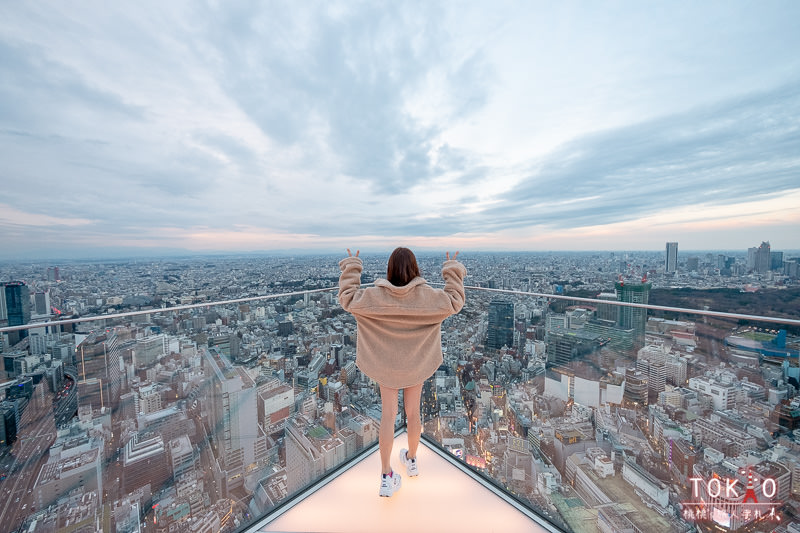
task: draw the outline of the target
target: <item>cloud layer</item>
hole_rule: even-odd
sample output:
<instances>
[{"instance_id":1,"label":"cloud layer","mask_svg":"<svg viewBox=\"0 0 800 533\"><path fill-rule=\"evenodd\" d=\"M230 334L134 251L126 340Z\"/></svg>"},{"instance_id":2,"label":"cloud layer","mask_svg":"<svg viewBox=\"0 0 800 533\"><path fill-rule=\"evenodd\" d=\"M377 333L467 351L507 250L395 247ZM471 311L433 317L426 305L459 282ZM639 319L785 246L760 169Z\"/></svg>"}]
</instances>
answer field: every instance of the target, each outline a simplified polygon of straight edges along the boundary
<instances>
[{"instance_id":1,"label":"cloud layer","mask_svg":"<svg viewBox=\"0 0 800 533\"><path fill-rule=\"evenodd\" d=\"M800 43L792 22L800 17L800 6L791 1L759 6L681 3L606 9L572 5L502 4L496 8L432 3L189 3L69 6L43 2L0 7L0 152L3 193L0 203L0 246L10 258L76 249L250 250L288 248L323 249L349 244L388 248L398 241L419 246L459 245L471 248L582 248L588 242L610 249L661 248L664 239L680 241L683 248L750 247L759 234L780 248L800 248L797 210L790 207L800 188Z\"/></svg>"}]
</instances>

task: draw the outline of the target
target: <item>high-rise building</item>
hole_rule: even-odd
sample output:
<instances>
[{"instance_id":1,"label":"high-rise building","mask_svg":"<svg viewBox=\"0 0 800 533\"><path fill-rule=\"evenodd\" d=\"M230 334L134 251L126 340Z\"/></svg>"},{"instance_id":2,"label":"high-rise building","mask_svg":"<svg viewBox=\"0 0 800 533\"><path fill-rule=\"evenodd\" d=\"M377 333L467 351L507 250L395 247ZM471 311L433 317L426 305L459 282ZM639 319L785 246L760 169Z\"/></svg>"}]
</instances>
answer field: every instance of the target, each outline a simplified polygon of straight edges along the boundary
<instances>
[{"instance_id":1,"label":"high-rise building","mask_svg":"<svg viewBox=\"0 0 800 533\"><path fill-rule=\"evenodd\" d=\"M61 281L60 280L59 268L57 267L48 267L47 272L47 280L51 282Z\"/></svg>"},{"instance_id":2,"label":"high-rise building","mask_svg":"<svg viewBox=\"0 0 800 533\"><path fill-rule=\"evenodd\" d=\"M647 309L629 306L620 306L618 322L618 326L624 329L633 329L635 333L634 342L637 348L643 346L647 317ZM648 303L651 284L647 282L635 283L619 281L615 285L618 301L627 303L646 304Z\"/></svg>"},{"instance_id":3,"label":"high-rise building","mask_svg":"<svg viewBox=\"0 0 800 533\"><path fill-rule=\"evenodd\" d=\"M134 400L134 404L136 408L136 413L146 414L153 413L162 409L162 401L160 389L157 385L152 384L141 387L138 392L138 396Z\"/></svg>"},{"instance_id":4,"label":"high-rise building","mask_svg":"<svg viewBox=\"0 0 800 533\"><path fill-rule=\"evenodd\" d=\"M771 258L770 242L764 240L758 248L752 248L748 249L748 267L756 273L765 273L769 271L771 267L772 256Z\"/></svg>"},{"instance_id":5,"label":"high-rise building","mask_svg":"<svg viewBox=\"0 0 800 533\"><path fill-rule=\"evenodd\" d=\"M781 272L783 269L783 252L779 252L771 251L770 254L771 259L770 262L770 266L771 270L773 270Z\"/></svg>"},{"instance_id":6,"label":"high-rise building","mask_svg":"<svg viewBox=\"0 0 800 533\"><path fill-rule=\"evenodd\" d=\"M166 354L167 346L167 340L165 335L154 335L137 340L134 350L135 364L137 369L147 368L155 364L158 359Z\"/></svg>"},{"instance_id":7,"label":"high-rise building","mask_svg":"<svg viewBox=\"0 0 800 533\"><path fill-rule=\"evenodd\" d=\"M794 278L798 277L798 260L787 260L783 262L784 266L783 273L788 276Z\"/></svg>"},{"instance_id":8,"label":"high-rise building","mask_svg":"<svg viewBox=\"0 0 800 533\"><path fill-rule=\"evenodd\" d=\"M14 408L11 403L4 403L0 402L0 449L4 446L10 446L16 441L17 431L17 421Z\"/></svg>"},{"instance_id":9,"label":"high-rise building","mask_svg":"<svg viewBox=\"0 0 800 533\"><path fill-rule=\"evenodd\" d=\"M673 273L677 271L678 243L676 242L666 242L666 248L665 271L667 273Z\"/></svg>"},{"instance_id":10,"label":"high-rise building","mask_svg":"<svg viewBox=\"0 0 800 533\"><path fill-rule=\"evenodd\" d=\"M48 345L50 342L52 335L43 332L43 328L37 328L30 331L28 339L29 339L29 347L31 355L42 355L48 352Z\"/></svg>"},{"instance_id":11,"label":"high-rise building","mask_svg":"<svg viewBox=\"0 0 800 533\"><path fill-rule=\"evenodd\" d=\"M613 304L597 304L596 318L603 320L609 320L616 323L618 319L618 306ZM617 295L613 292L602 292L597 297L597 299L617 302Z\"/></svg>"},{"instance_id":12,"label":"high-rise building","mask_svg":"<svg viewBox=\"0 0 800 533\"><path fill-rule=\"evenodd\" d=\"M559 367L568 365L571 361L580 359L598 349L602 344L603 340L600 335L583 329L575 330L571 330L563 328L557 328L547 331L545 341L546 345L547 365Z\"/></svg>"},{"instance_id":13,"label":"high-rise building","mask_svg":"<svg viewBox=\"0 0 800 533\"><path fill-rule=\"evenodd\" d=\"M40 291L35 293L34 292L35 313L38 315L50 315L50 300L49 293L45 291Z\"/></svg>"},{"instance_id":14,"label":"high-rise building","mask_svg":"<svg viewBox=\"0 0 800 533\"><path fill-rule=\"evenodd\" d=\"M633 368L626 369L625 382L624 399L629 402L637 404L648 405L648 379L646 374Z\"/></svg>"},{"instance_id":15,"label":"high-rise building","mask_svg":"<svg viewBox=\"0 0 800 533\"><path fill-rule=\"evenodd\" d=\"M221 462L226 472L225 489L230 490L241 485L244 480L244 474L252 465L266 456L267 450L267 438L258 420L258 390L252 378L244 368L232 365L230 361L214 349L203 349L204 363L209 381L209 397L208 422L212 432L216 435Z\"/></svg>"},{"instance_id":16,"label":"high-rise building","mask_svg":"<svg viewBox=\"0 0 800 533\"><path fill-rule=\"evenodd\" d=\"M292 334L293 330L293 323L291 320L285 319L278 322L278 335L282 337L286 337Z\"/></svg>"},{"instance_id":17,"label":"high-rise building","mask_svg":"<svg viewBox=\"0 0 800 533\"><path fill-rule=\"evenodd\" d=\"M0 285L0 325L5 326L8 317L7 312L6 300L5 295L5 289L4 285ZM0 345L0 350L2 347Z\"/></svg>"},{"instance_id":18,"label":"high-rise building","mask_svg":"<svg viewBox=\"0 0 800 533\"><path fill-rule=\"evenodd\" d=\"M665 364L666 368L666 378L667 382L673 385L682 387L686 384L688 363L685 358L673 354L668 357Z\"/></svg>"},{"instance_id":19,"label":"high-rise building","mask_svg":"<svg viewBox=\"0 0 800 533\"><path fill-rule=\"evenodd\" d=\"M656 403L659 394L665 390L666 378L666 362L669 351L665 345L648 345L640 349L637 356L636 370L641 372L647 376L648 386L648 399L649 403Z\"/></svg>"},{"instance_id":20,"label":"high-rise building","mask_svg":"<svg viewBox=\"0 0 800 533\"><path fill-rule=\"evenodd\" d=\"M30 294L28 286L23 281L11 281L3 284L3 290L5 298L5 306L8 326L19 326L27 324L30 320L31 316ZM28 335L27 330L9 332L9 342L12 346Z\"/></svg>"},{"instance_id":21,"label":"high-rise building","mask_svg":"<svg viewBox=\"0 0 800 533\"><path fill-rule=\"evenodd\" d=\"M750 247L747 251L748 252L747 257L747 271L754 271L756 267L756 260L758 248L754 247Z\"/></svg>"},{"instance_id":22,"label":"high-rise building","mask_svg":"<svg viewBox=\"0 0 800 533\"><path fill-rule=\"evenodd\" d=\"M495 300L490 303L488 318L488 335L486 345L487 349L500 349L504 346L511 348L514 343L514 304L511 302Z\"/></svg>"},{"instance_id":23,"label":"high-rise building","mask_svg":"<svg viewBox=\"0 0 800 533\"><path fill-rule=\"evenodd\" d=\"M117 333L113 330L102 343L105 368L105 375L104 380L107 385L108 391L108 396L107 401L114 405L119 401L121 391L122 373L120 366L120 348Z\"/></svg>"}]
</instances>

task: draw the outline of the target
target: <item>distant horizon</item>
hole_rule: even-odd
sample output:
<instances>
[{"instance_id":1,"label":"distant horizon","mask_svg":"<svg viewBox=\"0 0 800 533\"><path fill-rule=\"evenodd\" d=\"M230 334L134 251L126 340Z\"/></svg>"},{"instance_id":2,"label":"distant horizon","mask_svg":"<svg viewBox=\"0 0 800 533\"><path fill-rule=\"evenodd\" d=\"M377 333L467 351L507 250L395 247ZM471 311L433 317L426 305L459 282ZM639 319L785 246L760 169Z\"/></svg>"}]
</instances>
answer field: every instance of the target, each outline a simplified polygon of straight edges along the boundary
<instances>
[{"instance_id":1,"label":"distant horizon","mask_svg":"<svg viewBox=\"0 0 800 533\"><path fill-rule=\"evenodd\" d=\"M297 248L299 249L290 249L235 251L145 250L135 253L131 250L108 253L84 253L80 255L34 255L0 259L0 264L11 264L27 262L56 262L60 261L81 262L138 260L150 259L161 260L198 258L277 257L306 256L346 256L346 250ZM455 249L443 250L437 248L411 247L418 256L427 256L459 251L461 257L470 254L490 255L495 254L615 254L637 253L646 254L665 254L665 249L635 249L555 250L473 249L459 250ZM679 244L678 257L711 253L745 255L748 249L693 249L681 250ZM378 249L374 248L360 250L360 256L385 255L391 253L394 247ZM800 257L800 249L779 249L771 248L771 251L784 253L785 257L794 254ZM352 254L356 252L356 248L351 248Z\"/></svg>"}]
</instances>

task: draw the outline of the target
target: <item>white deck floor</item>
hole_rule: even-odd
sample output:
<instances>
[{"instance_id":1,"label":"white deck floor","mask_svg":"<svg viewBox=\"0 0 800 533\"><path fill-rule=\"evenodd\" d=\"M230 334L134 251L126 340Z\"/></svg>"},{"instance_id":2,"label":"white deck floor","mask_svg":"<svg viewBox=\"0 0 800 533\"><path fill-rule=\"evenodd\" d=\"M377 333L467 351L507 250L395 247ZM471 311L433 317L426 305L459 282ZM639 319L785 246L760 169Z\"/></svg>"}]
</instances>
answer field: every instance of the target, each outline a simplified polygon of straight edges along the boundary
<instances>
[{"instance_id":1,"label":"white deck floor","mask_svg":"<svg viewBox=\"0 0 800 533\"><path fill-rule=\"evenodd\" d=\"M307 532L322 533L345 532L435 532L486 533L542 532L547 531L522 512L454 466L422 443L418 452L420 475L414 478L407 477L397 458L400 449L407 446L407 433L395 437L392 467L403 476L401 489L390 498L378 497L380 462L379 454L377 450L259 530L267 532Z\"/></svg>"}]
</instances>

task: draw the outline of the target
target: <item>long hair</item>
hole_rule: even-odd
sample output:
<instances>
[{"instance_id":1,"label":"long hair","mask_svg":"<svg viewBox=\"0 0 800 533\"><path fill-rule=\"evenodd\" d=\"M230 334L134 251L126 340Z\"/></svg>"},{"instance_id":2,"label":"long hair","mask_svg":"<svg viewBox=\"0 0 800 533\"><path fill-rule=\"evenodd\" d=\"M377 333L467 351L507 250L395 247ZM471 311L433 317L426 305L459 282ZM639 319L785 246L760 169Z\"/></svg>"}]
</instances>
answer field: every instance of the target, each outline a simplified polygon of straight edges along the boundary
<instances>
[{"instance_id":1,"label":"long hair","mask_svg":"<svg viewBox=\"0 0 800 533\"><path fill-rule=\"evenodd\" d=\"M411 280L420 275L419 268L414 254L410 249L403 247L398 247L392 253L388 261L387 270L387 280L395 286L406 286Z\"/></svg>"}]
</instances>

